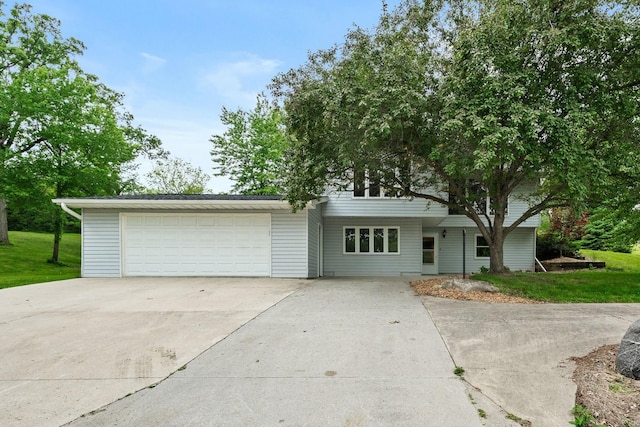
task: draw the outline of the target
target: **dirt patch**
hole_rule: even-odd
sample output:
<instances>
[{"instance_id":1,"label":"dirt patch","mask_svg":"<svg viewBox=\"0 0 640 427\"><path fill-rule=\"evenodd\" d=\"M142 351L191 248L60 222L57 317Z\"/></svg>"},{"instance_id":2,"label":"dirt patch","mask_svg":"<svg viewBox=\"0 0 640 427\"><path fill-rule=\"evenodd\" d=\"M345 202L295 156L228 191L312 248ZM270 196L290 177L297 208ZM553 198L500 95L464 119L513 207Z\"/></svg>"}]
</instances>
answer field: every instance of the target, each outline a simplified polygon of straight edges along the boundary
<instances>
[{"instance_id":1,"label":"dirt patch","mask_svg":"<svg viewBox=\"0 0 640 427\"><path fill-rule=\"evenodd\" d=\"M461 278L462 276L455 276L443 277L413 281L410 283L417 295L425 295L443 298L471 301L475 301L497 303L541 304L542 302L524 298L506 295L501 293L477 292L464 292L459 290L449 289L443 289L438 286L443 282L455 278Z\"/></svg>"},{"instance_id":2,"label":"dirt patch","mask_svg":"<svg viewBox=\"0 0 640 427\"><path fill-rule=\"evenodd\" d=\"M633 380L617 373L615 369L615 361L618 351L619 345L606 345L596 349L584 357L575 357L571 359L576 363L573 379L577 385L576 404L588 409L594 416L599 424L603 424L609 427L640 427L640 381Z\"/></svg>"}]
</instances>

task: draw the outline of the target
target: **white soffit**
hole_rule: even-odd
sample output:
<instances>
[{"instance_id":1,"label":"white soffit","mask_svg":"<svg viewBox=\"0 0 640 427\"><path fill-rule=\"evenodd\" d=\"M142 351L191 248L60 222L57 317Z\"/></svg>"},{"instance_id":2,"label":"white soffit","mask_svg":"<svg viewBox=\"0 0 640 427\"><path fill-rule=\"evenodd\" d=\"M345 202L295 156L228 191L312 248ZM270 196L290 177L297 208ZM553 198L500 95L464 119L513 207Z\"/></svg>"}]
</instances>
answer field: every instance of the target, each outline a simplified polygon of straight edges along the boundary
<instances>
[{"instance_id":1,"label":"white soffit","mask_svg":"<svg viewBox=\"0 0 640 427\"><path fill-rule=\"evenodd\" d=\"M287 200L186 200L156 199L152 200L138 199L110 199L70 198L68 199L53 199L52 202L59 205L64 204L71 208L79 208L84 209L88 208L103 209L142 209L161 210L182 209L205 210L235 210L239 209L256 210L290 210L291 207ZM319 203L324 201L310 201L306 207L312 210Z\"/></svg>"}]
</instances>

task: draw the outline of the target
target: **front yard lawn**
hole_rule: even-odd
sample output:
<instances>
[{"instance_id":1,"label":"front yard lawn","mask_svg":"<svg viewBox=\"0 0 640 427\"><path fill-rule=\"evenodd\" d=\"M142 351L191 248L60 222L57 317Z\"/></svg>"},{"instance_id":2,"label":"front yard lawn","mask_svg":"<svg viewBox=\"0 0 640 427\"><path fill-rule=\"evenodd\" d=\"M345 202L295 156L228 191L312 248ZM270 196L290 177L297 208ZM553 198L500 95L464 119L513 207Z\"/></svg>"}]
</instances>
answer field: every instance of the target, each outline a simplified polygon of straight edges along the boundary
<instances>
[{"instance_id":1,"label":"front yard lawn","mask_svg":"<svg viewBox=\"0 0 640 427\"><path fill-rule=\"evenodd\" d=\"M47 233L17 232L9 232L10 246L0 246L0 289L29 284L67 279L80 277L80 234L64 234L60 246L59 265L46 263L51 257L53 245L53 235Z\"/></svg>"},{"instance_id":2,"label":"front yard lawn","mask_svg":"<svg viewBox=\"0 0 640 427\"><path fill-rule=\"evenodd\" d=\"M607 265L607 270L589 270L561 273L515 273L503 275L474 274L473 279L489 282L500 288L503 293L542 301L568 303L640 303L640 255L597 251L583 251L586 256L593 259L605 261Z\"/></svg>"},{"instance_id":3,"label":"front yard lawn","mask_svg":"<svg viewBox=\"0 0 640 427\"><path fill-rule=\"evenodd\" d=\"M636 303L640 302L640 273L632 273L613 271L583 271L567 273L516 273L504 275L491 275L485 274L473 275L473 279L489 282L500 288L501 292L506 294L550 302L571 303L583 302L588 303Z\"/></svg>"}]
</instances>

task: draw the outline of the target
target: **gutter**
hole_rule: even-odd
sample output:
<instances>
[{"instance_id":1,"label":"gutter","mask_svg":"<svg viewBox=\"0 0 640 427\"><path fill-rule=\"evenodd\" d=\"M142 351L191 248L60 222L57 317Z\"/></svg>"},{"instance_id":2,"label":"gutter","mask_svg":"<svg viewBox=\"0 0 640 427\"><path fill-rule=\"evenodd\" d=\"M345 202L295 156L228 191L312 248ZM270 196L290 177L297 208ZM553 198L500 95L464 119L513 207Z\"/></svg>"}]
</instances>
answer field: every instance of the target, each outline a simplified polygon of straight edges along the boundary
<instances>
[{"instance_id":1,"label":"gutter","mask_svg":"<svg viewBox=\"0 0 640 427\"><path fill-rule=\"evenodd\" d=\"M65 212L79 220L82 221L82 216L76 212L70 209L64 202L60 203L60 206L64 212Z\"/></svg>"}]
</instances>

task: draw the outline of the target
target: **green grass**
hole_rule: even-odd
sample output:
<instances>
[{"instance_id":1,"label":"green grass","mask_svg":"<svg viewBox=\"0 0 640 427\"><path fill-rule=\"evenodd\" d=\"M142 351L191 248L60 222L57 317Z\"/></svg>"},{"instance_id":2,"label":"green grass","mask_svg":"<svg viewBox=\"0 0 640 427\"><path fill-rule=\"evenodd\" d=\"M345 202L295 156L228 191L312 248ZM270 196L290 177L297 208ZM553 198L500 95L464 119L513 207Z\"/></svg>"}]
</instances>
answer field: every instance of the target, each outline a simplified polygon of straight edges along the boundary
<instances>
[{"instance_id":1,"label":"green grass","mask_svg":"<svg viewBox=\"0 0 640 427\"><path fill-rule=\"evenodd\" d=\"M9 232L10 246L0 246L0 289L29 284L74 278L80 277L80 234L64 234L60 246L60 252L59 257L60 265L51 264L46 261L51 258L53 247L53 235L45 233L21 232Z\"/></svg>"},{"instance_id":2,"label":"green grass","mask_svg":"<svg viewBox=\"0 0 640 427\"><path fill-rule=\"evenodd\" d=\"M626 272L631 272L640 273L640 253L627 254L623 253L588 250L581 250L581 254L589 258L604 261L608 268L616 269L616 270L620 269Z\"/></svg>"},{"instance_id":3,"label":"green grass","mask_svg":"<svg viewBox=\"0 0 640 427\"><path fill-rule=\"evenodd\" d=\"M597 251L583 251L584 255L594 259L605 261L607 265L607 270L588 270L565 273L517 273L502 275L476 274L472 278L489 282L500 288L503 293L549 302L574 303L580 302L589 303L603 303L607 302L628 303L640 303L640 254L626 254Z\"/></svg>"}]
</instances>

